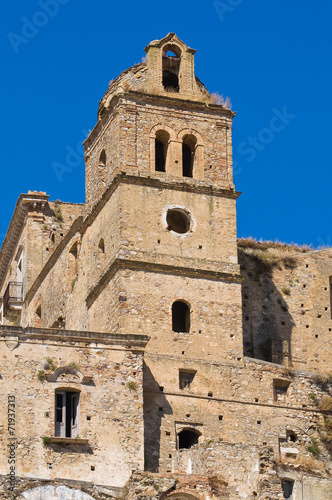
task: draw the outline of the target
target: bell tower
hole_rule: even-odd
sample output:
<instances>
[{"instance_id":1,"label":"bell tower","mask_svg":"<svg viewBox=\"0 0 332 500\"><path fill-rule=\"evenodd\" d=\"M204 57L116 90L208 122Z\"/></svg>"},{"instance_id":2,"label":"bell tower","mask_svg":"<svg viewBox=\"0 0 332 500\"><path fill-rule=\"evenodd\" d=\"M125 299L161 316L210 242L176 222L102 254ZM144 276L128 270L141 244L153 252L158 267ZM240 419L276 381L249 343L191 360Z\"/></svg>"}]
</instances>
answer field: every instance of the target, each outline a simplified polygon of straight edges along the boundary
<instances>
[{"instance_id":1,"label":"bell tower","mask_svg":"<svg viewBox=\"0 0 332 500\"><path fill-rule=\"evenodd\" d=\"M173 32L164 38L151 42L146 48L146 61L126 70L110 86L99 105L97 124L85 143L87 205L91 212L85 225L89 225L90 292L87 300L89 323L96 330L150 335L147 352L162 354L171 352L174 356L215 360L226 359L230 361L242 355L241 279L237 259L236 200L239 194L234 189L232 173L232 121L235 113L215 101L194 72L195 50L188 48ZM105 255L102 266L97 264L98 244L102 239Z\"/></svg>"}]
</instances>

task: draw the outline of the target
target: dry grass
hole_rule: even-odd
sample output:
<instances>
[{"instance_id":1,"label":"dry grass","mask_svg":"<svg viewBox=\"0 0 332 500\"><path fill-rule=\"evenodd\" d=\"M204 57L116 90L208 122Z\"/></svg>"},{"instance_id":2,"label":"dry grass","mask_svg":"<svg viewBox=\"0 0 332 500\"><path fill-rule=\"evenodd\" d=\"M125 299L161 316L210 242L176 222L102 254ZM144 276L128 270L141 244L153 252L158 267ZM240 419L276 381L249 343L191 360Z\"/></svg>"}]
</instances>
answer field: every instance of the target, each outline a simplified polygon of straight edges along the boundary
<instances>
[{"instance_id":1,"label":"dry grass","mask_svg":"<svg viewBox=\"0 0 332 500\"><path fill-rule=\"evenodd\" d=\"M243 249L248 248L256 250L267 250L272 249L279 250L283 250L289 253L295 253L293 252L304 253L313 250L310 246L306 245L299 245L294 243L288 244L282 242L276 241L267 241L257 240L251 237L246 238L239 238L237 241L238 247Z\"/></svg>"},{"instance_id":2,"label":"dry grass","mask_svg":"<svg viewBox=\"0 0 332 500\"><path fill-rule=\"evenodd\" d=\"M319 404L319 409L324 413L332 413L332 397L331 397L327 395L323 395L320 403Z\"/></svg>"},{"instance_id":3,"label":"dry grass","mask_svg":"<svg viewBox=\"0 0 332 500\"><path fill-rule=\"evenodd\" d=\"M274 268L282 269L282 265L287 269L293 269L297 267L296 254L304 253L312 249L307 246L301 246L294 244L287 244L276 241L258 241L252 238L242 238L238 240L238 250L246 255L250 256L257 264L257 274L269 273L271 274Z\"/></svg>"},{"instance_id":4,"label":"dry grass","mask_svg":"<svg viewBox=\"0 0 332 500\"><path fill-rule=\"evenodd\" d=\"M328 392L332 391L332 373L328 373L326 374L317 374L312 377L313 382L320 387L323 391Z\"/></svg>"},{"instance_id":5,"label":"dry grass","mask_svg":"<svg viewBox=\"0 0 332 500\"><path fill-rule=\"evenodd\" d=\"M288 466L290 465L303 470L308 471L316 471L323 472L325 471L324 462L317 460L312 456L300 455L295 458L286 457L282 456L275 460L277 466Z\"/></svg>"},{"instance_id":6,"label":"dry grass","mask_svg":"<svg viewBox=\"0 0 332 500\"><path fill-rule=\"evenodd\" d=\"M215 92L210 94L212 101L216 104L222 105L225 108L231 110L232 106L232 105L231 101L229 97L225 97L217 92Z\"/></svg>"}]
</instances>

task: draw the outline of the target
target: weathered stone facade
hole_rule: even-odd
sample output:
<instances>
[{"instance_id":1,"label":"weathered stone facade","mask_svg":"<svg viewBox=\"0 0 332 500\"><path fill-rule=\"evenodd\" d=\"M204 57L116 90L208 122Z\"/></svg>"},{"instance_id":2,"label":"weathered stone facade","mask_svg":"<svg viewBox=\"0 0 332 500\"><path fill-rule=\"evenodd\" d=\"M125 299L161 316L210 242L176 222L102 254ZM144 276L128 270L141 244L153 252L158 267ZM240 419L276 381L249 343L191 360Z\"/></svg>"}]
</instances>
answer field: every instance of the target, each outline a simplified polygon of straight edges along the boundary
<instances>
[{"instance_id":1,"label":"weathered stone facade","mask_svg":"<svg viewBox=\"0 0 332 500\"><path fill-rule=\"evenodd\" d=\"M1 371L0 375L1 413L0 498L38 500L170 499L174 500L257 499L332 500L331 475L332 409L331 338L331 249L316 251L289 246L236 239L236 193L232 176L232 111L214 100L194 73L194 52L172 33L146 46L147 61L127 70L112 83L100 103L97 124L85 142L86 168L86 205L49 201L46 193L32 192L20 196L0 256L1 317L0 336Z\"/></svg>"}]
</instances>

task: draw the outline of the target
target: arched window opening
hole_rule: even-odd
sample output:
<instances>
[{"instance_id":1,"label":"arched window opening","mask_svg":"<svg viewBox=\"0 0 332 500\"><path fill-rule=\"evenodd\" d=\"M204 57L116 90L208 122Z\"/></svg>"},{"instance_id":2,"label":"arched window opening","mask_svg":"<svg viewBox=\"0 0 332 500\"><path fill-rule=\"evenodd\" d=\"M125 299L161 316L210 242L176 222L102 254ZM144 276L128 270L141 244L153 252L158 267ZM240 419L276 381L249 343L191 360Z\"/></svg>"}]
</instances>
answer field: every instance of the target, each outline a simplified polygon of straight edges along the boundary
<instances>
[{"instance_id":1,"label":"arched window opening","mask_svg":"<svg viewBox=\"0 0 332 500\"><path fill-rule=\"evenodd\" d=\"M190 135L186 135L183 140L182 149L182 173L183 177L189 177L189 178L193 177L195 158L195 152L196 148L197 140L194 136Z\"/></svg>"},{"instance_id":2,"label":"arched window opening","mask_svg":"<svg viewBox=\"0 0 332 500\"><path fill-rule=\"evenodd\" d=\"M79 406L79 392L60 390L55 392L55 436L59 437L76 438L79 434L78 422Z\"/></svg>"},{"instance_id":3,"label":"arched window opening","mask_svg":"<svg viewBox=\"0 0 332 500\"><path fill-rule=\"evenodd\" d=\"M297 440L297 434L296 436L295 432L291 431L287 431L287 440L290 442L295 443Z\"/></svg>"},{"instance_id":4,"label":"arched window opening","mask_svg":"<svg viewBox=\"0 0 332 500\"><path fill-rule=\"evenodd\" d=\"M178 446L179 450L184 449L189 449L195 445L197 445L201 434L199 431L192 429L183 429L178 435Z\"/></svg>"},{"instance_id":5,"label":"arched window opening","mask_svg":"<svg viewBox=\"0 0 332 500\"><path fill-rule=\"evenodd\" d=\"M102 150L101 155L100 153L99 163L99 167L103 168L106 167L106 154L105 150Z\"/></svg>"},{"instance_id":6,"label":"arched window opening","mask_svg":"<svg viewBox=\"0 0 332 500\"><path fill-rule=\"evenodd\" d=\"M166 162L167 158L168 146L170 135L165 131L158 131L156 135L155 144L155 171L162 172L166 172Z\"/></svg>"},{"instance_id":7,"label":"arched window opening","mask_svg":"<svg viewBox=\"0 0 332 500\"><path fill-rule=\"evenodd\" d=\"M175 301L172 306L172 329L174 332L189 333L190 329L190 308L185 302L181 301Z\"/></svg>"},{"instance_id":8,"label":"arched window opening","mask_svg":"<svg viewBox=\"0 0 332 500\"><path fill-rule=\"evenodd\" d=\"M176 46L168 44L164 47L163 54L163 82L164 90L168 92L180 92L180 85L179 78L181 58L181 53L180 49Z\"/></svg>"}]
</instances>

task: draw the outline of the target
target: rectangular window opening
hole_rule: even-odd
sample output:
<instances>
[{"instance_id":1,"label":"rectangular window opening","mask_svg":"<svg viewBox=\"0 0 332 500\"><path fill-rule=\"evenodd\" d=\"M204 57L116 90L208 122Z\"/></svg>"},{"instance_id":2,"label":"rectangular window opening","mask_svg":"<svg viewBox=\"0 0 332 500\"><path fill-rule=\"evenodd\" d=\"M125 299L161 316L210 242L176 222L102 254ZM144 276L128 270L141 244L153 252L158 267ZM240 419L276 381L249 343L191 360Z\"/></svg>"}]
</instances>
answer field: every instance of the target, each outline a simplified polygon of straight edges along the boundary
<instances>
[{"instance_id":1,"label":"rectangular window opening","mask_svg":"<svg viewBox=\"0 0 332 500\"><path fill-rule=\"evenodd\" d=\"M281 401L285 402L287 393L290 384L290 380L277 379L273 380L274 401Z\"/></svg>"},{"instance_id":2,"label":"rectangular window opening","mask_svg":"<svg viewBox=\"0 0 332 500\"><path fill-rule=\"evenodd\" d=\"M78 426L79 406L79 392L60 391L55 392L55 437L64 437L73 438L78 436L79 432Z\"/></svg>"},{"instance_id":3,"label":"rectangular window opening","mask_svg":"<svg viewBox=\"0 0 332 500\"><path fill-rule=\"evenodd\" d=\"M180 390L189 389L191 385L196 374L196 370L179 370L179 386Z\"/></svg>"}]
</instances>

